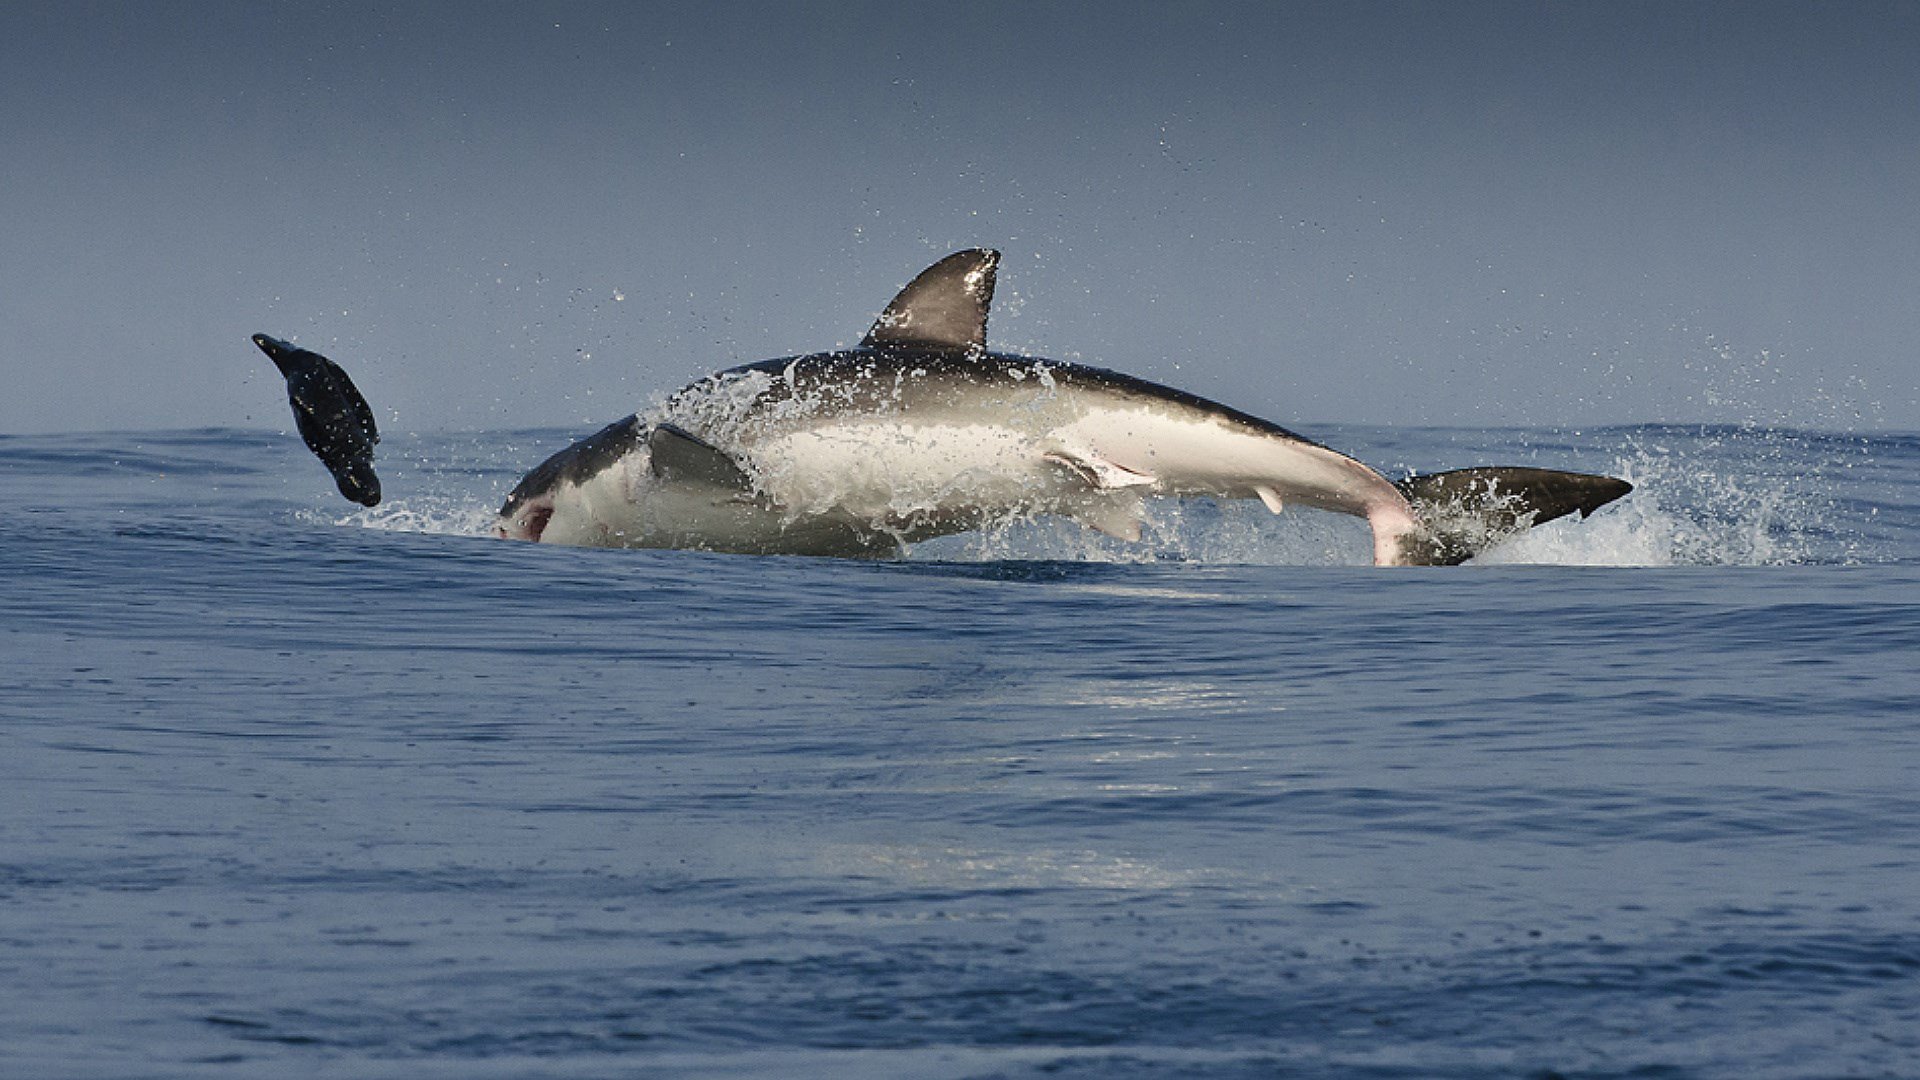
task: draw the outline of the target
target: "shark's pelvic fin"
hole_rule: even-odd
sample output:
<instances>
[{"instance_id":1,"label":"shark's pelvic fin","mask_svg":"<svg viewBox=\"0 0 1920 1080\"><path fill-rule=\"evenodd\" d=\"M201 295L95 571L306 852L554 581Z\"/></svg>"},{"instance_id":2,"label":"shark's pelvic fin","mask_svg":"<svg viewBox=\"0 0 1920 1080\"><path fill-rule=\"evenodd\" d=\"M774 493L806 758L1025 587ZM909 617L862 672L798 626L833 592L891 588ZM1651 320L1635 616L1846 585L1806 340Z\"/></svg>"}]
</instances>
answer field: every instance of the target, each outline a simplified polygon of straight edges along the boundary
<instances>
[{"instance_id":1,"label":"shark's pelvic fin","mask_svg":"<svg viewBox=\"0 0 1920 1080\"><path fill-rule=\"evenodd\" d=\"M985 350L987 317L994 289L999 252L989 249L968 249L949 255L921 273L896 295L863 339L862 346L873 348L909 348L939 350Z\"/></svg>"}]
</instances>

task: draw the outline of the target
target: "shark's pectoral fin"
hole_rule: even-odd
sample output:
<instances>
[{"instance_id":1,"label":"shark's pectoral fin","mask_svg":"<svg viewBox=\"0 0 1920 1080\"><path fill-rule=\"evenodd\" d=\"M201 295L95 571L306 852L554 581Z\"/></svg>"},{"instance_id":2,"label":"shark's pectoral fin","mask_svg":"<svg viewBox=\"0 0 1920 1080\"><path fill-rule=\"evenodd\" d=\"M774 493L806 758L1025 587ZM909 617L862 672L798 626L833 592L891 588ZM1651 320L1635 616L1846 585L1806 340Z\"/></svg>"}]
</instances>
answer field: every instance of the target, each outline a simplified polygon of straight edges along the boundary
<instances>
[{"instance_id":1,"label":"shark's pectoral fin","mask_svg":"<svg viewBox=\"0 0 1920 1080\"><path fill-rule=\"evenodd\" d=\"M710 444L674 425L663 423L652 428L648 434L649 468L654 476L666 481L699 483L742 493L751 492L754 486L751 478L734 459Z\"/></svg>"},{"instance_id":2,"label":"shark's pectoral fin","mask_svg":"<svg viewBox=\"0 0 1920 1080\"><path fill-rule=\"evenodd\" d=\"M1093 452L1061 449L1044 454L1046 460L1067 470L1085 482L1090 488L1103 491L1121 490L1156 483L1154 476L1115 463Z\"/></svg>"},{"instance_id":3,"label":"shark's pectoral fin","mask_svg":"<svg viewBox=\"0 0 1920 1080\"><path fill-rule=\"evenodd\" d=\"M1144 512L1144 499L1137 491L1123 490L1074 506L1068 515L1079 524L1120 540L1132 543L1141 540Z\"/></svg>"},{"instance_id":4,"label":"shark's pectoral fin","mask_svg":"<svg viewBox=\"0 0 1920 1080\"><path fill-rule=\"evenodd\" d=\"M1046 452L1044 459L1087 487L1086 494L1074 498L1064 512L1080 524L1125 542L1138 542L1141 537L1145 498L1142 490L1157 482L1154 476L1120 465L1092 451L1062 448Z\"/></svg>"}]
</instances>

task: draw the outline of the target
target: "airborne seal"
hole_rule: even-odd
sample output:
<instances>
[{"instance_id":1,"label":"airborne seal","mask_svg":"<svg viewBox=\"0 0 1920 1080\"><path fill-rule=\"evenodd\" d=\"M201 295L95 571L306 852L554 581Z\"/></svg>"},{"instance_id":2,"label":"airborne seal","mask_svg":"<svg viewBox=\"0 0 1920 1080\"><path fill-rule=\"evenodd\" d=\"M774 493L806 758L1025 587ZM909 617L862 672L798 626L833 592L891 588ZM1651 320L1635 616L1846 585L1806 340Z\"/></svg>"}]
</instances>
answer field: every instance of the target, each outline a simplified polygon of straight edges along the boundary
<instances>
[{"instance_id":1,"label":"airborne seal","mask_svg":"<svg viewBox=\"0 0 1920 1080\"><path fill-rule=\"evenodd\" d=\"M264 334L254 334L251 339L275 364L286 380L289 400L298 430L307 446L331 472L343 497L369 507L379 504L381 497L380 483L373 467L374 446L380 440L372 409L343 369L326 357Z\"/></svg>"}]
</instances>

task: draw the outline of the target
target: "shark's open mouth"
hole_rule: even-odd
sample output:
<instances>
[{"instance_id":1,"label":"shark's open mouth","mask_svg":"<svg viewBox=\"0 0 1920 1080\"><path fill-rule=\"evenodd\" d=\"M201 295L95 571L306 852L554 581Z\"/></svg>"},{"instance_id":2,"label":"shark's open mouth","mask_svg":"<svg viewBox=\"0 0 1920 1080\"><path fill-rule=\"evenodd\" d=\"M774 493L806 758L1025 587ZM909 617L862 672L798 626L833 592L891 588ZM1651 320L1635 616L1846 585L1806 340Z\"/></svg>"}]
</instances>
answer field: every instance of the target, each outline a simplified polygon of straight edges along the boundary
<instances>
[{"instance_id":1,"label":"shark's open mouth","mask_svg":"<svg viewBox=\"0 0 1920 1080\"><path fill-rule=\"evenodd\" d=\"M494 530L499 538L539 542L552 518L554 508L551 499L544 499L537 502L523 503L511 517L501 519Z\"/></svg>"}]
</instances>

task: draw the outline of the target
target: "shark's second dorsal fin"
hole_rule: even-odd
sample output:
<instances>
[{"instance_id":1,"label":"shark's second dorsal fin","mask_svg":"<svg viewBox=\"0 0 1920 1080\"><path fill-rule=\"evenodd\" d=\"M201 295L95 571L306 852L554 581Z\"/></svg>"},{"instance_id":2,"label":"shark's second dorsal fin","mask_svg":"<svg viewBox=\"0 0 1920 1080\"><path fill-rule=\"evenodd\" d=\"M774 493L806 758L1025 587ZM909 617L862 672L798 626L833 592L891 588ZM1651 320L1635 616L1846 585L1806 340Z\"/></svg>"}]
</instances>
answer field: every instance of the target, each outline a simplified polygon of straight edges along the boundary
<instances>
[{"instance_id":1,"label":"shark's second dorsal fin","mask_svg":"<svg viewBox=\"0 0 1920 1080\"><path fill-rule=\"evenodd\" d=\"M1000 253L990 249L967 249L948 256L922 272L896 296L872 326L861 345L874 348L901 347L947 350L984 350L986 326Z\"/></svg>"}]
</instances>

